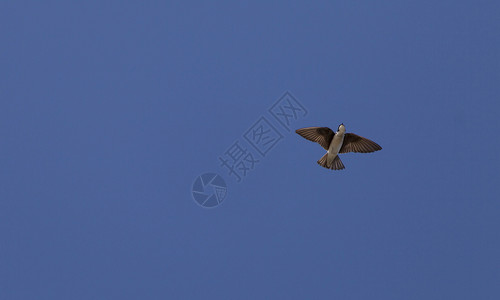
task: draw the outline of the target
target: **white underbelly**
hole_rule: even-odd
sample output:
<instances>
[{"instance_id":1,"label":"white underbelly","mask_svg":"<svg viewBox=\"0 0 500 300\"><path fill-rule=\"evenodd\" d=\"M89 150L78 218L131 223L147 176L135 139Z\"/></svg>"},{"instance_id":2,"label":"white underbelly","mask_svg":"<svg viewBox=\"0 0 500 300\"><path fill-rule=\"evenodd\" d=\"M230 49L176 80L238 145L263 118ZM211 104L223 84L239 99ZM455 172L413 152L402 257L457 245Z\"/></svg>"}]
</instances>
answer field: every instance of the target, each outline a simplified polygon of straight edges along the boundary
<instances>
[{"instance_id":1,"label":"white underbelly","mask_svg":"<svg viewBox=\"0 0 500 300\"><path fill-rule=\"evenodd\" d=\"M336 157L340 150L342 146L344 138L344 134L336 133L333 138L332 141L329 146L327 159L327 163L329 166L335 157Z\"/></svg>"}]
</instances>

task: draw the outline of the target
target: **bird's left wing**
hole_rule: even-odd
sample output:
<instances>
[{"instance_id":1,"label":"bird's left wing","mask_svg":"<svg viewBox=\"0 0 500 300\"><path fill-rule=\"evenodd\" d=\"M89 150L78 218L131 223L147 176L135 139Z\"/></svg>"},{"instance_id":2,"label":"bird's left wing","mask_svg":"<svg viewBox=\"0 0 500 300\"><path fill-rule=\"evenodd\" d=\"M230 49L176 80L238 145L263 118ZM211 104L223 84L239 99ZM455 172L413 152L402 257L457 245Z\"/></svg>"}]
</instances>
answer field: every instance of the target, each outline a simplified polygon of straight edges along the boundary
<instances>
[{"instance_id":1,"label":"bird's left wing","mask_svg":"<svg viewBox=\"0 0 500 300\"><path fill-rule=\"evenodd\" d=\"M334 133L330 128L326 127L310 127L306 128L296 129L296 133L309 140L315 142L319 143L325 150L328 150L330 144L333 138L334 134Z\"/></svg>"},{"instance_id":2,"label":"bird's left wing","mask_svg":"<svg viewBox=\"0 0 500 300\"><path fill-rule=\"evenodd\" d=\"M344 137L344 141L339 153L355 152L362 153L366 153L373 152L383 149L378 144L370 140L352 133L346 133Z\"/></svg>"}]
</instances>

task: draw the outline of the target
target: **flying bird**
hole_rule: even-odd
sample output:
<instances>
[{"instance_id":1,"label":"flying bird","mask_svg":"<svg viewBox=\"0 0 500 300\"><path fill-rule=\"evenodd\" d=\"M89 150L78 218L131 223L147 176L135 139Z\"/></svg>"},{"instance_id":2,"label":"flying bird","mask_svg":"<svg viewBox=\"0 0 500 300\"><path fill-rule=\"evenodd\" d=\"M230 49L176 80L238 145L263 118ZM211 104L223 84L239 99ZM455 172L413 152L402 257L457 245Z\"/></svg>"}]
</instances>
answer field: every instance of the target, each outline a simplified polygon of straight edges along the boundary
<instances>
[{"instance_id":1,"label":"flying bird","mask_svg":"<svg viewBox=\"0 0 500 300\"><path fill-rule=\"evenodd\" d=\"M297 128L296 133L305 138L311 141L319 143L328 152L316 162L323 167L334 170L341 170L345 168L341 160L338 155L340 153L356 152L361 153L368 153L377 151L383 148L376 143L353 133L347 133L343 123L338 126L337 132L333 132L329 127L310 127L298 129Z\"/></svg>"}]
</instances>

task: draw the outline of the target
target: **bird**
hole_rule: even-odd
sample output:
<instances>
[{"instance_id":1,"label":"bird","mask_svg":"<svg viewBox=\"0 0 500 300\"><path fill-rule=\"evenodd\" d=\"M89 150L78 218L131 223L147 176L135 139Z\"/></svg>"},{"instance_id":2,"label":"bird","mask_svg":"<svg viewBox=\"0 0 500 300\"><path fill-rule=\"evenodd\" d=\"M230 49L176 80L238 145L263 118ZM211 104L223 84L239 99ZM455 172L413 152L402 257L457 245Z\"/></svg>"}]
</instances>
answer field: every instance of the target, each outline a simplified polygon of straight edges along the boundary
<instances>
[{"instance_id":1,"label":"bird","mask_svg":"<svg viewBox=\"0 0 500 300\"><path fill-rule=\"evenodd\" d=\"M341 170L345 168L338 154L351 152L368 153L378 151L382 149L382 147L376 143L368 139L353 133L347 133L343 123L338 126L337 132L333 132L333 130L327 127L309 127L298 129L295 132L306 139L320 144L328 152L318 160L317 163L324 168L335 170Z\"/></svg>"}]
</instances>

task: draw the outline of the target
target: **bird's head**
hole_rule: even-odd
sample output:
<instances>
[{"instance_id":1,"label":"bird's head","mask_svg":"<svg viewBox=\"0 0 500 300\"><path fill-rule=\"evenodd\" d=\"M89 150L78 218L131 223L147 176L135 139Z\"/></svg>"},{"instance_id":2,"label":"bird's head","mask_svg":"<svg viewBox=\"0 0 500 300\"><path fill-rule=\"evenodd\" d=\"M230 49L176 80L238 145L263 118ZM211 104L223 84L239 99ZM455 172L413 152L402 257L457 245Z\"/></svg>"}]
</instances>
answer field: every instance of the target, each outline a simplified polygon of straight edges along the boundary
<instances>
[{"instance_id":1,"label":"bird's head","mask_svg":"<svg viewBox=\"0 0 500 300\"><path fill-rule=\"evenodd\" d=\"M338 126L338 131L343 132L345 132L345 127L343 123Z\"/></svg>"}]
</instances>

